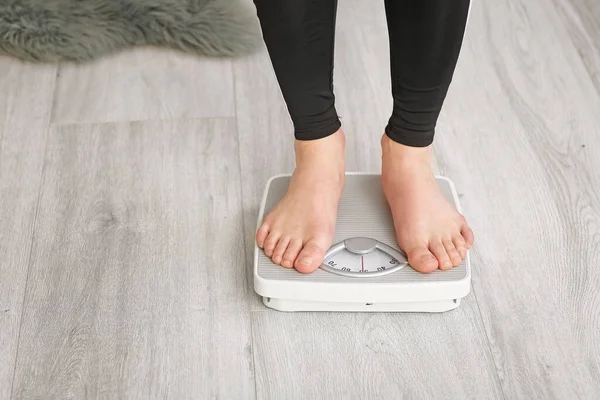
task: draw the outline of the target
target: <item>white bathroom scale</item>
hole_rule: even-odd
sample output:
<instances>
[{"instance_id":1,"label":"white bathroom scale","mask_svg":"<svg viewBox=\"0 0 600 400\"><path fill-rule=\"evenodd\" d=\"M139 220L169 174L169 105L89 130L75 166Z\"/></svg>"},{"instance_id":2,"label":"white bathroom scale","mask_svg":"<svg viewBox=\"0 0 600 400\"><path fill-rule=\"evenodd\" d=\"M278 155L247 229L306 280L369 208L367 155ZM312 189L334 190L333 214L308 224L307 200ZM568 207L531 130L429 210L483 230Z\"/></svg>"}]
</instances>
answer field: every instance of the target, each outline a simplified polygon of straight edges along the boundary
<instances>
[{"instance_id":1,"label":"white bathroom scale","mask_svg":"<svg viewBox=\"0 0 600 400\"><path fill-rule=\"evenodd\" d=\"M471 285L470 255L458 266L446 271L439 270L426 274L415 271L409 264L405 255L397 245L392 216L381 187L381 178L380 174L356 173L347 173L345 187L339 204L335 237L322 265L311 274L306 274L274 264L256 244L254 256L254 287L267 307L281 311L394 312L443 312L459 307L462 298L469 294ZM262 199L257 226L286 192L291 175L277 175L268 180ZM462 213L454 185L449 179L437 176L437 182L443 194Z\"/></svg>"}]
</instances>

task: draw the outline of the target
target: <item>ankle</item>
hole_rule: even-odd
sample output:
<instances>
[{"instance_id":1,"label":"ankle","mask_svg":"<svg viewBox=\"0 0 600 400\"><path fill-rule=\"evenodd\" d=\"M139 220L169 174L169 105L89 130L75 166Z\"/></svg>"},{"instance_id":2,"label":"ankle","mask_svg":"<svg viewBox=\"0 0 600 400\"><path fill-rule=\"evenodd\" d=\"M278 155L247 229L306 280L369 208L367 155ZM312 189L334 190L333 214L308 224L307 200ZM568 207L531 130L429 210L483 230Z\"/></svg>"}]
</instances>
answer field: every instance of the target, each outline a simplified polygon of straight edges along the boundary
<instances>
[{"instance_id":1,"label":"ankle","mask_svg":"<svg viewBox=\"0 0 600 400\"><path fill-rule=\"evenodd\" d=\"M323 164L340 169L345 170L345 135L341 129L333 134L321 139L306 141L302 141L296 140L294 144L296 167L312 166L323 166Z\"/></svg>"},{"instance_id":2,"label":"ankle","mask_svg":"<svg viewBox=\"0 0 600 400\"><path fill-rule=\"evenodd\" d=\"M321 152L325 148L330 148L334 149L339 148L345 148L345 135L341 128L339 130L332 134L325 137L319 139L309 140L300 140L296 139L294 142L294 148L296 153L300 153Z\"/></svg>"},{"instance_id":3,"label":"ankle","mask_svg":"<svg viewBox=\"0 0 600 400\"><path fill-rule=\"evenodd\" d=\"M401 144L392 140L385 134L381 138L382 156L384 159L393 160L394 164L411 166L425 164L431 166L432 156L432 147L431 145L424 147L413 147Z\"/></svg>"}]
</instances>

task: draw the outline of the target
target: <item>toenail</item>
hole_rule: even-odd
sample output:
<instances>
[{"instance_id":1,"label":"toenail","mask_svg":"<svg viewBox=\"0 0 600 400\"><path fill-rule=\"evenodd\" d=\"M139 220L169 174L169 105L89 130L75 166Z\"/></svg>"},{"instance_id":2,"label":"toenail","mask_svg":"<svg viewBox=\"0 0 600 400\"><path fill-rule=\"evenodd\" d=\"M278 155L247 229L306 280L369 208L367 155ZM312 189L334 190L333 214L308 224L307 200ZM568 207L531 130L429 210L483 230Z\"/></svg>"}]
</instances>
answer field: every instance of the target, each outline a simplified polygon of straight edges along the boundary
<instances>
[{"instance_id":1,"label":"toenail","mask_svg":"<svg viewBox=\"0 0 600 400\"><path fill-rule=\"evenodd\" d=\"M299 263L308 266L310 266L312 262L312 259L310 258L303 258L299 260Z\"/></svg>"},{"instance_id":2,"label":"toenail","mask_svg":"<svg viewBox=\"0 0 600 400\"><path fill-rule=\"evenodd\" d=\"M443 264L444 267L446 268L450 268L452 267L452 263L449 261L445 261Z\"/></svg>"}]
</instances>

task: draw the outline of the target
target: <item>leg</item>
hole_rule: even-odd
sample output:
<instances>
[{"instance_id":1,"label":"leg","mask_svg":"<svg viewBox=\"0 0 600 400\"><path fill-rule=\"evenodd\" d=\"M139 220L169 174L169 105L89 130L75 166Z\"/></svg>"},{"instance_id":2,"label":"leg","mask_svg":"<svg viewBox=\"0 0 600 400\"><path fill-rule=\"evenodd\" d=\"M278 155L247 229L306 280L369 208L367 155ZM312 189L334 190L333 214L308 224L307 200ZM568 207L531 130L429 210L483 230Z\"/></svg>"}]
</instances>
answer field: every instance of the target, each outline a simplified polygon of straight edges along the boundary
<instances>
[{"instance_id":1,"label":"leg","mask_svg":"<svg viewBox=\"0 0 600 400\"><path fill-rule=\"evenodd\" d=\"M469 0L385 0L386 11L390 43L390 55L392 78L393 111L382 139L382 184L393 214L399 246L408 254L411 265L418 271L431 272L436 269L449 269L461 263L473 241L473 234L463 217L446 200L439 190L432 171L430 158L435 126L455 69L462 43L470 5Z\"/></svg>"},{"instance_id":2,"label":"leg","mask_svg":"<svg viewBox=\"0 0 600 400\"><path fill-rule=\"evenodd\" d=\"M335 110L333 88L333 65L336 0L254 0L267 49L284 99L294 126L296 166L286 195L264 219L256 235L257 243L274 262L288 268L295 267L299 272L309 273L318 268L333 239L338 204L343 185L345 166L344 160L345 142L339 119Z\"/></svg>"}]
</instances>

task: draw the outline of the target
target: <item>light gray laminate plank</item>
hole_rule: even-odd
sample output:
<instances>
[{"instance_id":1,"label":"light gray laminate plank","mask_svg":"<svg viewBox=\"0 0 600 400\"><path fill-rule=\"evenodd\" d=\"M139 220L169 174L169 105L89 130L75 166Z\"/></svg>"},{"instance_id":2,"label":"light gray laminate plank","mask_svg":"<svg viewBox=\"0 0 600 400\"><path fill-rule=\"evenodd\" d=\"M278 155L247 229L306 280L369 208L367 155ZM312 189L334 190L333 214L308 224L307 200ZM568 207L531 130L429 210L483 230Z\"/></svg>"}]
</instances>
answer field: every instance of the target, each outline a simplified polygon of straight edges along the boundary
<instances>
[{"instance_id":1,"label":"light gray laminate plank","mask_svg":"<svg viewBox=\"0 0 600 400\"><path fill-rule=\"evenodd\" d=\"M379 173L381 169L381 151L380 140L392 111L392 101L390 77L388 33L383 2L365 2L358 0L347 0L339 3L336 30L334 81L334 88L336 96L336 108L341 119L347 138L347 167L348 171L372 172Z\"/></svg>"},{"instance_id":2,"label":"light gray laminate plank","mask_svg":"<svg viewBox=\"0 0 600 400\"><path fill-rule=\"evenodd\" d=\"M475 232L478 275L474 288L506 398L591 399L600 397L600 233L600 162L597 155L600 151L600 99L557 14L545 1L474 2L467 43L461 57L464 68L453 82L440 123L445 128L436 139L441 171L453 178L464 195L464 204Z\"/></svg>"},{"instance_id":3,"label":"light gray laminate plank","mask_svg":"<svg viewBox=\"0 0 600 400\"><path fill-rule=\"evenodd\" d=\"M242 188L244 200L244 213L247 261L248 270L251 270L255 243L254 239L260 202L267 180L274 175L292 172L294 168L293 139L293 129L286 106L281 94L267 51L264 47L261 52L233 62L235 82L236 109L240 139L240 159L242 171ZM377 106L380 103L347 102L342 99L353 95L359 98L372 98L373 91L370 81L365 82L365 74L358 77L358 87L349 84L346 94L341 88L345 83L354 81L357 77L351 72L364 73L364 62L357 63L353 57L357 54L351 51L353 37L360 34L350 33L348 28L352 23L352 16L343 16L337 20L342 20L345 29L338 29L336 44L335 92L342 90L342 97L338 96L337 106L347 137L347 170L352 171L379 171L380 157L379 136L368 134L370 128L377 126L381 118L372 117L383 115ZM264 309L258 297L254 296L251 308ZM386 68L379 63L374 63L380 70ZM341 65L351 69L339 71ZM369 62L370 53L363 58ZM247 284L252 287L252 278ZM358 109L362 112L351 112ZM355 118L357 114L362 117Z\"/></svg>"},{"instance_id":4,"label":"light gray laminate plank","mask_svg":"<svg viewBox=\"0 0 600 400\"><path fill-rule=\"evenodd\" d=\"M292 172L295 166L293 148L293 128L267 53L263 51L248 58L235 62L234 69L236 84L236 96L238 128L240 145L240 159L241 167L246 246L246 256L249 281L248 287L253 288L252 271L256 229L260 203L268 179L274 175ZM347 136L348 171L373 171L369 167L379 162L381 156L375 151L366 151L361 158L354 157L354 149L366 150L361 145L365 142L364 138ZM265 308L256 294L251 300L251 307L256 310ZM344 129L352 130L354 120L344 121Z\"/></svg>"},{"instance_id":5,"label":"light gray laminate plank","mask_svg":"<svg viewBox=\"0 0 600 400\"><path fill-rule=\"evenodd\" d=\"M106 122L207 117L229 117L235 115L231 64L229 60L210 59L200 58L163 49L135 49L130 51L101 59L95 62L82 65L62 64L60 68L52 122L56 124L79 122Z\"/></svg>"},{"instance_id":6,"label":"light gray laminate plank","mask_svg":"<svg viewBox=\"0 0 600 400\"><path fill-rule=\"evenodd\" d=\"M49 139L32 255L32 261L16 370L14 393L16 398L254 398L254 388L250 344L250 323L246 301L241 224L238 155L234 119L65 126L54 128Z\"/></svg>"},{"instance_id":7,"label":"light gray laminate plank","mask_svg":"<svg viewBox=\"0 0 600 400\"><path fill-rule=\"evenodd\" d=\"M348 138L347 157L348 169L366 172L379 172L381 168L381 151L380 140L392 112L393 100L391 90L388 29L383 2L371 3L358 0L346 0L339 3L336 32L334 86L336 94L336 106ZM437 160L434 154L433 161L434 172L438 172ZM460 63L457 69L461 69Z\"/></svg>"},{"instance_id":8,"label":"light gray laminate plank","mask_svg":"<svg viewBox=\"0 0 600 400\"><path fill-rule=\"evenodd\" d=\"M463 196L461 200L477 236L474 257L476 290L506 398L596 398L598 391L599 357L598 281L598 192L598 117L599 101L585 68L553 9L541 2L474 2L465 48L439 122L435 146L440 163L440 171L454 180ZM353 85L362 85L362 93L380 93L383 87L382 66L376 63L379 74L356 74ZM258 111L257 105L270 103L255 96L254 103L241 101L238 93L238 111L245 103L249 110ZM372 92L362 80L367 76L379 76ZM354 31L373 32L381 38L381 30L364 25ZM241 162L246 170L261 152L248 152L255 158ZM343 102L348 96L338 96L342 117L345 112ZM335 81L338 92L346 84ZM260 142L264 147L270 142L265 138ZM337 63L336 72L344 67Z\"/></svg>"},{"instance_id":9,"label":"light gray laminate plank","mask_svg":"<svg viewBox=\"0 0 600 400\"><path fill-rule=\"evenodd\" d=\"M48 123L50 116L56 73L56 66L36 66L26 65L7 58L0 58L0 399L8 399L11 391L22 310L22 304L25 291L36 207L43 162Z\"/></svg>"},{"instance_id":10,"label":"light gray laminate plank","mask_svg":"<svg viewBox=\"0 0 600 400\"><path fill-rule=\"evenodd\" d=\"M255 235L260 203L267 180L274 175L292 172L294 168L293 137L293 128L273 72L268 55L264 47L262 51L251 56L234 62L234 69L236 100L237 126L238 131L242 186L245 241L246 254L247 284L249 292L253 292L253 277L252 270L254 257ZM259 296L250 294L249 301L252 309L264 309Z\"/></svg>"},{"instance_id":11,"label":"light gray laminate plank","mask_svg":"<svg viewBox=\"0 0 600 400\"><path fill-rule=\"evenodd\" d=\"M452 399L501 399L502 395L485 335L475 303L464 303L460 308L444 314L302 313L290 314L271 311L253 312L252 317L258 399Z\"/></svg>"},{"instance_id":12,"label":"light gray laminate plank","mask_svg":"<svg viewBox=\"0 0 600 400\"><path fill-rule=\"evenodd\" d=\"M593 83L600 94L600 3L595 0L554 0L548 3L548 7L555 6L557 11L569 34L569 35L591 78Z\"/></svg>"},{"instance_id":13,"label":"light gray laminate plank","mask_svg":"<svg viewBox=\"0 0 600 400\"><path fill-rule=\"evenodd\" d=\"M440 322L452 315L424 316L349 314L279 314L268 311L253 313L258 398L350 398L373 398L375 392L386 398L399 398L399 393L411 398L445 397L449 394L458 394L455 398L501 398L491 357L487 352L485 333L481 327L473 299L470 295L462 309L454 314L453 328L446 330ZM250 267L258 207L266 179L275 174L293 170L292 128L266 53L234 63L244 198L248 263ZM362 105L345 96L346 102L339 106L348 138L348 170L377 171L379 167L381 129L377 129L387 112L376 105L368 105L369 112L348 114L344 110L360 110ZM379 57L376 64L347 63L347 70L336 67L336 88L346 87L348 91L356 90L356 99L367 98L383 90L385 78L376 85L363 81L372 68L385 71L386 57ZM468 342L463 350L454 342L449 343L445 338L425 339L431 346L431 364L423 363L416 347L413 359L404 360L405 347L394 342L394 333L404 338L406 346L421 340L423 334L435 335L438 330L454 333ZM355 343L368 335L359 325L370 318L377 320L377 326L390 332L384 342L375 342L376 350L371 351ZM457 385L445 372L453 369L455 361L460 366L461 383ZM410 318L418 327L399 327L395 324ZM379 28L377 35L366 39L375 42L386 33ZM335 340L338 335L352 343L348 346ZM423 373L434 380L416 382ZM254 302L253 309L264 309L260 303ZM402 362L407 373L403 374L399 366ZM361 56L350 52L348 59ZM368 371L364 376L357 371L362 369ZM364 30L374 29L370 24ZM353 41L342 36L340 40ZM372 58L370 52L363 57ZM387 353L380 357L376 352ZM389 376L390 382L382 381Z\"/></svg>"},{"instance_id":14,"label":"light gray laminate plank","mask_svg":"<svg viewBox=\"0 0 600 400\"><path fill-rule=\"evenodd\" d=\"M383 6L352 0L341 3L338 8L338 23L336 37L334 78L335 82L336 104L347 138L347 171L379 172L381 167L381 154L380 139L391 110L391 97L387 35ZM253 266L254 239L260 202L267 180L273 175L292 172L294 168L293 139L293 128L266 50L263 45L262 51L251 56L234 62L234 69L242 177L242 187L244 200L245 230L248 271ZM256 296L252 309L264 309ZM472 301L474 296L470 295L464 301ZM253 284L251 278L248 283L250 288Z\"/></svg>"}]
</instances>

